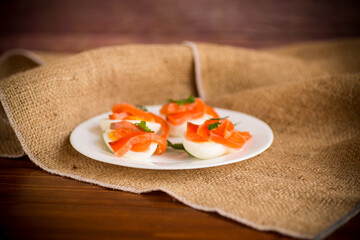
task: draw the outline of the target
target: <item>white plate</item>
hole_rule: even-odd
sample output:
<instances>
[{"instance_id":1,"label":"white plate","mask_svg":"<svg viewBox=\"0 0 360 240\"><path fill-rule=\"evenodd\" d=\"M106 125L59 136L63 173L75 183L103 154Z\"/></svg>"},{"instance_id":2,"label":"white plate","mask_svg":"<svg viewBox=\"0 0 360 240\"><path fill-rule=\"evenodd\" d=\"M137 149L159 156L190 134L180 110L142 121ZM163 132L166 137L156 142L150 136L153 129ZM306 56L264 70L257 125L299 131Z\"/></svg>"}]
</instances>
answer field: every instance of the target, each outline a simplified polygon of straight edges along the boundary
<instances>
[{"instance_id":1,"label":"white plate","mask_svg":"<svg viewBox=\"0 0 360 240\"><path fill-rule=\"evenodd\" d=\"M113 154L107 148L103 140L102 131L100 128L100 120L108 118L109 113L105 113L94 117L84 122L74 129L70 137L71 145L80 153L92 159L107 163L129 167L147 169L172 170L193 169L211 167L234 163L256 156L266 150L271 144L273 140L273 133L271 129L267 124L260 120L247 114L225 109L214 108L221 117L229 116L229 120L238 125L234 128L239 131L249 131L252 137L244 146L240 151L219 157L205 160L200 160L190 156L183 151L168 148L162 155L152 155L148 160L135 161L117 157ZM158 115L161 106L147 106L148 110ZM169 138L170 141L175 143L181 141L181 138Z\"/></svg>"}]
</instances>

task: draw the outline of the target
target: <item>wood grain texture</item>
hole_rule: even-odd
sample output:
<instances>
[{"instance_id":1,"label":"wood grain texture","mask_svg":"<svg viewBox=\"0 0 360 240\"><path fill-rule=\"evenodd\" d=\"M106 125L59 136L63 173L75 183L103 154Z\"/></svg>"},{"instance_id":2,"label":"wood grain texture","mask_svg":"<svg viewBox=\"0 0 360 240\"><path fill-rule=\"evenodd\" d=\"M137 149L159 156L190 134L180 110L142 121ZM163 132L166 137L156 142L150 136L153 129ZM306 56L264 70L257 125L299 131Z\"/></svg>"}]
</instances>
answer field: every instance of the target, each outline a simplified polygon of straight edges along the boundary
<instances>
[{"instance_id":1,"label":"wood grain texture","mask_svg":"<svg viewBox=\"0 0 360 240\"><path fill-rule=\"evenodd\" d=\"M215 0L181 1L159 0L155 1L139 0L135 1L129 0L118 1L114 0L79 0L75 1L69 0L57 1L35 0L28 1L14 0L2 0L0 4L0 50L18 47L32 49L58 51L78 51L101 46L130 43L179 43L184 40L208 42L258 48L274 46L297 42L360 36L359 1L317 1L313 0L305 1L259 0L245 1L228 0L220 1Z\"/></svg>"},{"instance_id":2,"label":"wood grain texture","mask_svg":"<svg viewBox=\"0 0 360 240\"><path fill-rule=\"evenodd\" d=\"M26 156L20 159L0 158L0 223L2 239L124 239L274 239L291 239L276 233L257 231L246 226L224 218L214 213L208 213L195 210L180 203L171 197L161 192L157 192L139 195L120 191L115 191L46 173L33 164ZM360 232L358 227L360 223L360 216L357 216L327 239L358 239Z\"/></svg>"}]
</instances>

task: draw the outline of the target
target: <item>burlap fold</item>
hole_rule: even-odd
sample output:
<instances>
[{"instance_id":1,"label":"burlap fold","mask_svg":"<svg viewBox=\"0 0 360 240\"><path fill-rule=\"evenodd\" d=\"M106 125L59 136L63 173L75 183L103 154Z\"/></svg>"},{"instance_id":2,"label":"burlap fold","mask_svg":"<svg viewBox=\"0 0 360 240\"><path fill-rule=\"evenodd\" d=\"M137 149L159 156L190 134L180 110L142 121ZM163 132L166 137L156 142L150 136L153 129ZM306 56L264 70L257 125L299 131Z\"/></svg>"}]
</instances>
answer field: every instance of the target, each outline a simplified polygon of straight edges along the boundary
<instances>
[{"instance_id":1,"label":"burlap fold","mask_svg":"<svg viewBox=\"0 0 360 240\"><path fill-rule=\"evenodd\" d=\"M88 118L107 111L116 102L127 102L135 104L163 104L170 98L182 98L196 93L193 56L190 48L182 45L130 45L97 49L53 61L44 66L38 67L22 62L21 73L17 73L15 64L5 60L0 68L6 78L0 79L0 92L1 102L9 122L0 119L1 139L0 156L21 155L23 149L33 162L48 172L115 189L119 189L138 193L159 190L166 192L188 205L206 211L215 211L222 215L260 230L272 230L295 237L304 238L320 238L327 235L359 211L360 187L360 58L360 40L310 44L260 51L207 44L196 44L201 65L202 84L208 103L214 106L232 109L253 115L265 121L272 127L275 137L273 145L261 155L246 161L224 166L195 170L173 171L142 170L110 165L92 160L81 155L70 146L69 135L76 126Z\"/></svg>"}]
</instances>

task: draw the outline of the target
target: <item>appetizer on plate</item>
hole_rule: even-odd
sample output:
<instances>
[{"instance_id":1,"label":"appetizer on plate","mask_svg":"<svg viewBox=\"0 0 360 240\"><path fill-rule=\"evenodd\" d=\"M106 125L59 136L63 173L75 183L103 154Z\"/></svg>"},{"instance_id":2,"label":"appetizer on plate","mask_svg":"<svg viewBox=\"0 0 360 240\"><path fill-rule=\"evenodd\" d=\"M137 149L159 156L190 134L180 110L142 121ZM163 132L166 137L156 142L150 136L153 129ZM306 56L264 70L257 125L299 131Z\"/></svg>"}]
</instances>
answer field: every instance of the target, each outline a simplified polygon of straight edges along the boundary
<instances>
[{"instance_id":1,"label":"appetizer on plate","mask_svg":"<svg viewBox=\"0 0 360 240\"><path fill-rule=\"evenodd\" d=\"M197 158L202 159L207 159L216 157L220 156L236 151L240 150L248 140L252 137L249 132L239 132L234 129L234 124L226 118L211 118L213 119L206 120L203 124L199 125L194 124L190 122L187 125L187 130L186 134L183 138L183 144L184 148L188 153Z\"/></svg>"},{"instance_id":2,"label":"appetizer on plate","mask_svg":"<svg viewBox=\"0 0 360 240\"><path fill-rule=\"evenodd\" d=\"M195 98L190 95L187 99L181 100L169 100L170 103L166 104L161 108L160 113L167 121L169 126L169 131L170 136L175 137L182 137L186 134L187 121L196 124L202 124L206 120L210 118L217 118L219 117L213 108L207 105L199 98Z\"/></svg>"},{"instance_id":3,"label":"appetizer on plate","mask_svg":"<svg viewBox=\"0 0 360 240\"><path fill-rule=\"evenodd\" d=\"M112 108L112 114L109 115L109 119L105 119L101 120L100 124L103 131L103 138L108 148L118 157L122 157L134 160L144 160L155 154L159 155L165 152L167 146L180 150L184 150L189 154L200 159L209 159L224 155L241 149L246 142L252 137L249 132L240 132L234 129L234 124L226 118L220 118L214 109L204 103L201 99L190 96L188 99L178 101L172 100L161 108L160 113L166 117L167 121L160 117L150 112L148 112L146 108L125 103L115 104ZM167 140L170 131L171 136L182 137L182 143L173 144Z\"/></svg>"},{"instance_id":4,"label":"appetizer on plate","mask_svg":"<svg viewBox=\"0 0 360 240\"><path fill-rule=\"evenodd\" d=\"M118 157L122 157L127 158L133 160L144 160L148 158L154 154L159 155L166 151L167 143L166 138L162 137L155 133L150 130L145 121L140 121L140 123L134 123L127 121L118 121L110 124L109 128L103 133L103 137L106 144L111 151Z\"/></svg>"},{"instance_id":5,"label":"appetizer on plate","mask_svg":"<svg viewBox=\"0 0 360 240\"><path fill-rule=\"evenodd\" d=\"M135 124L139 124L140 122L145 121L146 125L149 129L155 133L158 133L161 137L167 138L169 131L169 127L166 121L160 117L152 113L147 111L145 107L137 105L137 106L125 103L115 104L112 108L112 113L109 117L109 119L102 120L100 124L103 131L105 131L109 129L112 123L115 123L125 121Z\"/></svg>"}]
</instances>

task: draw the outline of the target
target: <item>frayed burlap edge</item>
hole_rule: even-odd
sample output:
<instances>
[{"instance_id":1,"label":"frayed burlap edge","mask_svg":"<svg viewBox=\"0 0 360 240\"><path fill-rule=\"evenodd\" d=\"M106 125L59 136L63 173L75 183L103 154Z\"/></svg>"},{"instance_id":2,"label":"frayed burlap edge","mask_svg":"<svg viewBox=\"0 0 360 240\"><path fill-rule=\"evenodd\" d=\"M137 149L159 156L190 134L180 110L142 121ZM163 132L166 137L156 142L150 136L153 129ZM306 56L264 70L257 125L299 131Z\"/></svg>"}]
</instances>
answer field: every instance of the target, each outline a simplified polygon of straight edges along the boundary
<instances>
[{"instance_id":1,"label":"frayed burlap edge","mask_svg":"<svg viewBox=\"0 0 360 240\"><path fill-rule=\"evenodd\" d=\"M9 57L19 55L19 56L23 56L31 60L35 63L39 65L43 65L47 63L46 62L34 53L28 50L22 49L14 49L4 52L0 57L0 64Z\"/></svg>"},{"instance_id":2,"label":"frayed burlap edge","mask_svg":"<svg viewBox=\"0 0 360 240\"><path fill-rule=\"evenodd\" d=\"M351 219L357 215L360 211L360 203L358 203L355 207L355 208L342 218L333 224L329 227L324 230L314 237L314 239L322 239L328 236L338 229L340 227L346 223Z\"/></svg>"},{"instance_id":3,"label":"frayed burlap edge","mask_svg":"<svg viewBox=\"0 0 360 240\"><path fill-rule=\"evenodd\" d=\"M22 56L32 61L40 66L46 64L46 62L34 53L31 51L24 49L19 48L17 49L13 49L5 51L0 57L0 65L6 60L10 57L15 56ZM9 121L9 120L1 106L0 107L0 120L4 122L5 124L9 125L9 128L13 128L12 127ZM25 153L23 149L22 150L19 154L6 154L0 153L0 157L13 158L17 158L22 157L26 154Z\"/></svg>"},{"instance_id":4,"label":"frayed burlap edge","mask_svg":"<svg viewBox=\"0 0 360 240\"><path fill-rule=\"evenodd\" d=\"M195 85L197 92L198 96L204 100L205 101L206 101L206 97L205 92L203 85L201 68L200 57L196 44L192 43L194 42L185 41L182 43L187 46L191 48L194 63L195 79Z\"/></svg>"},{"instance_id":5,"label":"frayed burlap edge","mask_svg":"<svg viewBox=\"0 0 360 240\"><path fill-rule=\"evenodd\" d=\"M15 154L10 155L8 154L0 154L0 157L7 158L19 158L25 156L25 152L22 153L17 155Z\"/></svg>"}]
</instances>

